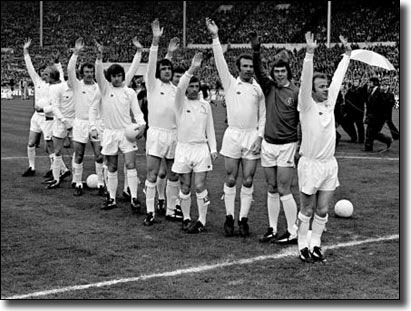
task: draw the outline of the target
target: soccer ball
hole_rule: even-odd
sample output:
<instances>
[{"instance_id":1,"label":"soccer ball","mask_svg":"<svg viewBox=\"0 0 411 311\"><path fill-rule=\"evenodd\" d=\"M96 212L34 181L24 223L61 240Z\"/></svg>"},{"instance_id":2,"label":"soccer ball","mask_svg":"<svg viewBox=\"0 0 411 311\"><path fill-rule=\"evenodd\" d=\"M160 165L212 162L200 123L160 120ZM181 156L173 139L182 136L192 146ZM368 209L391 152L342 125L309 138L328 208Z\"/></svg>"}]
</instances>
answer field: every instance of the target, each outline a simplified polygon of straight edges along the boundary
<instances>
[{"instance_id":1,"label":"soccer ball","mask_svg":"<svg viewBox=\"0 0 411 311\"><path fill-rule=\"evenodd\" d=\"M335 205L335 215L339 217L348 218L352 216L353 212L353 205L349 200L343 199L341 200L339 200Z\"/></svg>"},{"instance_id":2,"label":"soccer ball","mask_svg":"<svg viewBox=\"0 0 411 311\"><path fill-rule=\"evenodd\" d=\"M133 123L129 125L128 125L125 130L125 136L128 141L132 143L136 142L137 138L137 137L140 133L139 126L138 124Z\"/></svg>"},{"instance_id":3,"label":"soccer ball","mask_svg":"<svg viewBox=\"0 0 411 311\"><path fill-rule=\"evenodd\" d=\"M88 187L88 188L92 189L96 189L98 185L98 178L97 174L90 174L87 178L86 183Z\"/></svg>"}]
</instances>

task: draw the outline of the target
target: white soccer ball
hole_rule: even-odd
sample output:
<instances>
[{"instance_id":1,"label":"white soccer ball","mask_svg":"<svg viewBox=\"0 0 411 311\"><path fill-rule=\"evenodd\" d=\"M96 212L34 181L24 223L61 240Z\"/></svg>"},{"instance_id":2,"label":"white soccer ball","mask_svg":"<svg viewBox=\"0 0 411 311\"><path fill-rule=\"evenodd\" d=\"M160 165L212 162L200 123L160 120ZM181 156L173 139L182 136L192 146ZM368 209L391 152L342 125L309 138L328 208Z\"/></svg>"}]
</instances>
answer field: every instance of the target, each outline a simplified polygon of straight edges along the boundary
<instances>
[{"instance_id":1,"label":"white soccer ball","mask_svg":"<svg viewBox=\"0 0 411 311\"><path fill-rule=\"evenodd\" d=\"M335 205L335 215L340 217L347 218L351 217L353 213L353 205L349 200L343 199L341 200L339 200Z\"/></svg>"},{"instance_id":2,"label":"white soccer ball","mask_svg":"<svg viewBox=\"0 0 411 311\"><path fill-rule=\"evenodd\" d=\"M128 125L125 130L125 136L128 141L132 143L136 142L137 138L137 137L140 133L139 125L135 123L131 123L133 124Z\"/></svg>"},{"instance_id":3,"label":"white soccer ball","mask_svg":"<svg viewBox=\"0 0 411 311\"><path fill-rule=\"evenodd\" d=\"M87 178L86 183L88 187L88 188L92 189L96 189L98 185L98 178L97 174L90 174Z\"/></svg>"}]
</instances>

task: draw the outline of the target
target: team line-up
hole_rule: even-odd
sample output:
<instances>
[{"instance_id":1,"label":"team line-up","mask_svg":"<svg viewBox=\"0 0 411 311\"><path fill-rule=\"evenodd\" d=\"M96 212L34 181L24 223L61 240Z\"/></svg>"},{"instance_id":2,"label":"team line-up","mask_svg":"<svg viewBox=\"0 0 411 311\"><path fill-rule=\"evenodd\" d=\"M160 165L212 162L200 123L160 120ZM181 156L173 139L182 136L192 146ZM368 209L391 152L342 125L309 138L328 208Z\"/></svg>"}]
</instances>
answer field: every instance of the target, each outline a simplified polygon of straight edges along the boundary
<instances>
[{"instance_id":1,"label":"team line-up","mask_svg":"<svg viewBox=\"0 0 411 311\"><path fill-rule=\"evenodd\" d=\"M153 36L145 79L146 90L137 96L146 104L147 111L143 113L134 90L128 87L140 63L143 48L136 38L132 41L137 50L128 72L120 64L112 64L104 71L103 59L104 47L96 41L97 57L95 64L82 63L77 77L76 63L85 44L82 38L77 39L67 68L68 78L66 82L61 64L41 68L38 75L29 56L30 38L24 43L24 57L28 71L35 87L35 110L31 120L27 151L29 167L22 176L34 176L36 145L43 134L51 162L51 171L47 189L58 188L62 179L70 174L62 158L65 137L70 136L73 144L74 154L72 163L74 196L83 195L83 163L86 144L90 142L94 150L97 185L100 194L107 197L102 209L107 210L117 207L116 196L118 185L118 151L124 154L125 180L132 211L139 212L142 206L137 198L138 180L136 164L137 139L146 136L147 177L145 182L146 214L143 222L147 227L156 224L159 215L182 222L182 229L190 233L200 233L205 230L208 207L210 203L206 186L207 173L211 171L218 155L211 106L200 94L200 78L195 71L201 67L202 53L195 53L188 71L175 70L171 58L179 43L177 38L171 39L166 57L158 61L158 48L163 29L157 19L151 24ZM212 38L212 48L216 66L225 94L228 126L224 134L220 154L224 157L226 176L223 187L226 215L224 230L226 236L234 236L236 184L241 166L242 180L240 195L240 207L237 220L240 237L249 236L248 216L252 201L254 176L259 158L264 169L267 186L268 229L259 241L297 245L299 257L303 262L322 262L326 260L321 247L321 238L328 219L328 212L338 182L338 165L334 155L336 140L334 109L340 89L350 61L351 48L345 37L339 36L345 52L329 84L327 75L313 72L313 57L317 44L312 33L306 33L306 50L299 89L293 82L288 59L282 52L277 55L270 71L266 72L262 64L260 50L260 37L253 31L249 35L253 53L240 55L235 63L239 73L236 79L229 71L218 36L219 29L213 20L206 18L205 24ZM193 175L199 218L193 222L190 216L191 198L191 185ZM296 164L300 197L300 211L291 192L291 183ZM280 236L276 230L281 205L284 211L288 230ZM154 201L158 191L158 205Z\"/></svg>"}]
</instances>

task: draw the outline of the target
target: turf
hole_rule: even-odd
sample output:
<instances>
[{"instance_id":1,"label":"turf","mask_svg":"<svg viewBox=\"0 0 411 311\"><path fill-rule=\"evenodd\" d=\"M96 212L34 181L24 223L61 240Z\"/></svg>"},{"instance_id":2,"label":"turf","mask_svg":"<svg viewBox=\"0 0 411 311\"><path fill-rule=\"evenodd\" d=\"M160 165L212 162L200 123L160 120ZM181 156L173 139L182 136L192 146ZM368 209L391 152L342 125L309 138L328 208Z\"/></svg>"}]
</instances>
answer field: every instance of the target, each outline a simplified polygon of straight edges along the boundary
<instances>
[{"instance_id":1,"label":"turf","mask_svg":"<svg viewBox=\"0 0 411 311\"><path fill-rule=\"evenodd\" d=\"M249 216L251 235L247 240L239 237L226 238L222 235L225 211L221 198L224 179L224 163L222 157L218 158L207 182L211 200L207 220L207 231L198 235L189 235L180 230L180 224L161 219L162 223L146 228L142 223L144 215L132 215L128 202L119 202L120 208L109 211L99 210L104 198L97 196L96 190L87 190L84 196L75 198L69 181L63 183L61 188L47 191L41 183L49 165L43 149L44 143L37 149L36 176L24 179L20 174L27 168L26 147L30 117L32 113L31 102L18 100L1 101L1 270L1 298L69 286L93 283L160 273L286 252L290 255L275 259L267 259L244 264L235 264L202 272L195 272L172 276L161 276L139 281L43 296L38 298L48 299L400 299L399 283L400 249L398 239L327 250L328 264L307 265L298 260L296 246L284 247L259 243L258 239L265 231L268 223L266 205L266 187L262 168L258 168L255 180L254 200ZM357 240L399 234L399 161L390 159L399 157L399 141L395 142L389 151L379 154L367 154L360 151L362 146L348 143L348 138L340 128L343 138L337 150L337 156L359 156L382 157L387 159L364 159L338 158L340 186L335 193L335 201L345 198L354 203L354 216L349 219L336 218L332 210L323 239L324 247ZM218 148L225 128L225 109L219 106L213 108ZM95 170L90 146L87 146L84 179ZM142 154L137 161L139 177L144 182L146 173L145 158ZM291 189L299 205L296 177ZM119 170L119 197L121 194L123 173ZM197 218L196 204L193 196L192 218ZM285 230L285 219L281 213L279 228ZM65 160L69 165L71 150L65 150ZM145 198L140 186L138 194L144 204ZM238 214L239 194L237 189L236 214ZM144 153L144 144L141 140L139 153ZM398 126L399 115L395 112L395 121ZM385 147L377 141L376 149Z\"/></svg>"}]
</instances>

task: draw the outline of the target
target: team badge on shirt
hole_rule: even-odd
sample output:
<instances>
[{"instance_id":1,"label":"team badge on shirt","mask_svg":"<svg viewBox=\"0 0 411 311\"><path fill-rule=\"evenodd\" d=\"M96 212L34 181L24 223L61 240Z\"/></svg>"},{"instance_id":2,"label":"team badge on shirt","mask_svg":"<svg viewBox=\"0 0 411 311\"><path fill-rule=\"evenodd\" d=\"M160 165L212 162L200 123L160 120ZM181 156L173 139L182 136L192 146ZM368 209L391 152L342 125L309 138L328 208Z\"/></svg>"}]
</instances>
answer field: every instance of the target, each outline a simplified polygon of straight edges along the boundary
<instances>
[{"instance_id":1,"label":"team badge on shirt","mask_svg":"<svg viewBox=\"0 0 411 311\"><path fill-rule=\"evenodd\" d=\"M289 106L293 105L294 102L294 98L290 97L289 97L287 101L288 105L291 105Z\"/></svg>"}]
</instances>

